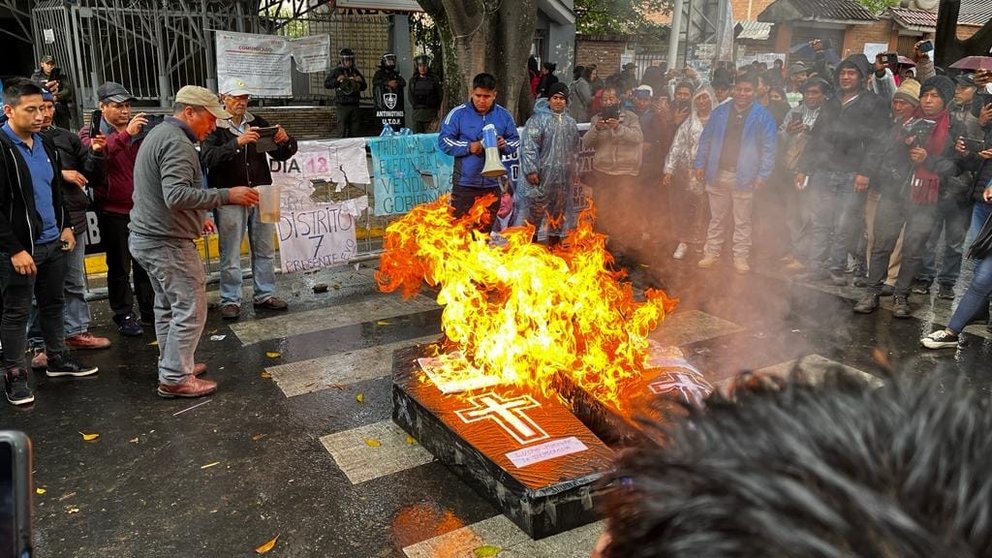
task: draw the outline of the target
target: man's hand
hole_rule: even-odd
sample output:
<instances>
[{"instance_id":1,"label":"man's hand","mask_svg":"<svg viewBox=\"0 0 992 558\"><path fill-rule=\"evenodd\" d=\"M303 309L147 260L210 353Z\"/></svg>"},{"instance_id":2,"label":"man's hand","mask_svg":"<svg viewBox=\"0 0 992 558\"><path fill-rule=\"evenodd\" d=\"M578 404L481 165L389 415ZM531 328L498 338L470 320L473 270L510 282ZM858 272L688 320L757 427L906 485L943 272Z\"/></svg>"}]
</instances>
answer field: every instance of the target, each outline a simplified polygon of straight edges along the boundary
<instances>
[{"instance_id":1,"label":"man's hand","mask_svg":"<svg viewBox=\"0 0 992 558\"><path fill-rule=\"evenodd\" d=\"M103 134L98 132L96 135L90 137L90 148L93 152L97 153L101 153L105 150L106 144L106 138Z\"/></svg>"},{"instance_id":2,"label":"man's hand","mask_svg":"<svg viewBox=\"0 0 992 558\"><path fill-rule=\"evenodd\" d=\"M497 148L501 151L506 148L506 143L505 139L501 136L497 136Z\"/></svg>"},{"instance_id":3,"label":"man's hand","mask_svg":"<svg viewBox=\"0 0 992 558\"><path fill-rule=\"evenodd\" d=\"M696 168L698 169L694 169L695 177L697 181L702 182L705 180L705 169L703 168Z\"/></svg>"},{"instance_id":4,"label":"man's hand","mask_svg":"<svg viewBox=\"0 0 992 558\"><path fill-rule=\"evenodd\" d=\"M619 128L620 124L619 120L610 118L606 122L607 127L611 129L611 130L615 130Z\"/></svg>"},{"instance_id":5,"label":"man's hand","mask_svg":"<svg viewBox=\"0 0 992 558\"><path fill-rule=\"evenodd\" d=\"M977 154L980 158L988 160L988 159L992 159L992 149L987 149L982 151L977 153Z\"/></svg>"},{"instance_id":6,"label":"man's hand","mask_svg":"<svg viewBox=\"0 0 992 558\"><path fill-rule=\"evenodd\" d=\"M291 139L288 134L281 125L277 125L277 130L273 138L274 142L278 144L282 144L287 142Z\"/></svg>"},{"instance_id":7,"label":"man's hand","mask_svg":"<svg viewBox=\"0 0 992 558\"><path fill-rule=\"evenodd\" d=\"M794 119L789 122L786 128L786 132L791 135L797 135L805 130L805 125L801 119Z\"/></svg>"},{"instance_id":8,"label":"man's hand","mask_svg":"<svg viewBox=\"0 0 992 558\"><path fill-rule=\"evenodd\" d=\"M601 119L598 119L595 124L595 128L599 131L606 129L607 125L605 120Z\"/></svg>"},{"instance_id":9,"label":"man's hand","mask_svg":"<svg viewBox=\"0 0 992 558\"><path fill-rule=\"evenodd\" d=\"M955 150L959 155L966 156L968 153L968 151L963 138L959 137L955 142Z\"/></svg>"},{"instance_id":10,"label":"man's hand","mask_svg":"<svg viewBox=\"0 0 992 558\"><path fill-rule=\"evenodd\" d=\"M665 173L662 180L662 185L665 187L670 187L672 183L673 179L673 175L670 173Z\"/></svg>"},{"instance_id":11,"label":"man's hand","mask_svg":"<svg viewBox=\"0 0 992 558\"><path fill-rule=\"evenodd\" d=\"M690 114L690 107L683 107L674 112L674 121L677 127L687 120Z\"/></svg>"},{"instance_id":12,"label":"man's hand","mask_svg":"<svg viewBox=\"0 0 992 558\"><path fill-rule=\"evenodd\" d=\"M979 125L982 127L986 127L992 120L992 104L986 104L981 108L979 116Z\"/></svg>"},{"instance_id":13,"label":"man's hand","mask_svg":"<svg viewBox=\"0 0 992 558\"><path fill-rule=\"evenodd\" d=\"M483 145L481 141L477 141L473 142L470 142L469 147L469 153L476 155L481 155L484 153L484 149Z\"/></svg>"},{"instance_id":14,"label":"man's hand","mask_svg":"<svg viewBox=\"0 0 992 558\"><path fill-rule=\"evenodd\" d=\"M34 275L37 271L33 257L25 250L11 256L11 261L15 272L21 275Z\"/></svg>"},{"instance_id":15,"label":"man's hand","mask_svg":"<svg viewBox=\"0 0 992 558\"><path fill-rule=\"evenodd\" d=\"M216 226L213 220L209 217L204 220L202 231L205 236L211 234L218 232Z\"/></svg>"},{"instance_id":16,"label":"man's hand","mask_svg":"<svg viewBox=\"0 0 992 558\"><path fill-rule=\"evenodd\" d=\"M75 236L71 227L66 227L60 235L60 241L64 243L66 247L64 249L66 252L71 251L75 248L76 244Z\"/></svg>"},{"instance_id":17,"label":"man's hand","mask_svg":"<svg viewBox=\"0 0 992 558\"><path fill-rule=\"evenodd\" d=\"M987 187L983 192L982 199L987 203L988 203L992 202L992 187Z\"/></svg>"},{"instance_id":18,"label":"man's hand","mask_svg":"<svg viewBox=\"0 0 992 558\"><path fill-rule=\"evenodd\" d=\"M61 174L64 181L74 184L81 188L85 187L88 181L84 175L75 170L62 170Z\"/></svg>"},{"instance_id":19,"label":"man's hand","mask_svg":"<svg viewBox=\"0 0 992 558\"><path fill-rule=\"evenodd\" d=\"M243 147L248 144L257 142L260 137L257 127L250 127L237 138L237 143L239 147Z\"/></svg>"},{"instance_id":20,"label":"man's hand","mask_svg":"<svg viewBox=\"0 0 992 558\"><path fill-rule=\"evenodd\" d=\"M794 185L797 190L803 190L807 185L807 181L808 177L806 174L798 173L795 177Z\"/></svg>"},{"instance_id":21,"label":"man's hand","mask_svg":"<svg viewBox=\"0 0 992 558\"><path fill-rule=\"evenodd\" d=\"M923 162L926 158L928 154L924 148L920 147L914 147L909 151L910 156L910 160L914 163L918 165Z\"/></svg>"},{"instance_id":22,"label":"man's hand","mask_svg":"<svg viewBox=\"0 0 992 558\"><path fill-rule=\"evenodd\" d=\"M126 128L126 132L133 137L139 134L148 121L145 113L138 113L131 119Z\"/></svg>"},{"instance_id":23,"label":"man's hand","mask_svg":"<svg viewBox=\"0 0 992 558\"><path fill-rule=\"evenodd\" d=\"M240 205L250 207L257 205L259 199L259 195L256 189L246 186L236 186L238 187L233 187L228 190L228 204L233 205Z\"/></svg>"},{"instance_id":24,"label":"man's hand","mask_svg":"<svg viewBox=\"0 0 992 558\"><path fill-rule=\"evenodd\" d=\"M869 178L863 175L859 174L855 176L854 183L854 188L856 192L863 192L867 190L869 186Z\"/></svg>"},{"instance_id":25,"label":"man's hand","mask_svg":"<svg viewBox=\"0 0 992 558\"><path fill-rule=\"evenodd\" d=\"M540 184L540 178L539 173L535 172L531 172L526 177L529 183L536 186Z\"/></svg>"}]
</instances>

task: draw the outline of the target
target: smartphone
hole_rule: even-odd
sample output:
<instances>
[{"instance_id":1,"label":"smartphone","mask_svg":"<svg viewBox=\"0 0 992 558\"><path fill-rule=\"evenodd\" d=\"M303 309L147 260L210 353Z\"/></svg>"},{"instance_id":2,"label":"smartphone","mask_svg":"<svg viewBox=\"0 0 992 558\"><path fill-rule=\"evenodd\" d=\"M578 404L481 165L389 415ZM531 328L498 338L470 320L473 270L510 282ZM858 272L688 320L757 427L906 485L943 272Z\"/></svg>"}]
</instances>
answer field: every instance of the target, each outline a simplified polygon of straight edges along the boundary
<instances>
[{"instance_id":1,"label":"smartphone","mask_svg":"<svg viewBox=\"0 0 992 558\"><path fill-rule=\"evenodd\" d=\"M32 557L31 516L31 494L33 490L31 476L31 441L24 433L16 431L0 431L0 558L28 558Z\"/></svg>"},{"instance_id":2,"label":"smartphone","mask_svg":"<svg viewBox=\"0 0 992 558\"><path fill-rule=\"evenodd\" d=\"M620 114L620 105L611 105L603 108L600 114L601 120L617 119L618 121Z\"/></svg>"},{"instance_id":3,"label":"smartphone","mask_svg":"<svg viewBox=\"0 0 992 558\"><path fill-rule=\"evenodd\" d=\"M992 104L992 94L986 93L982 87L975 95L972 101L972 115L979 119L982 109Z\"/></svg>"},{"instance_id":4,"label":"smartphone","mask_svg":"<svg viewBox=\"0 0 992 558\"><path fill-rule=\"evenodd\" d=\"M973 153L977 153L985 150L985 143L983 139L979 139L963 137L959 139L964 143L966 150Z\"/></svg>"},{"instance_id":5,"label":"smartphone","mask_svg":"<svg viewBox=\"0 0 992 558\"><path fill-rule=\"evenodd\" d=\"M91 117L91 121L90 136L102 134L101 128L102 126L102 111L99 109L97 109L92 112Z\"/></svg>"},{"instance_id":6,"label":"smartphone","mask_svg":"<svg viewBox=\"0 0 992 558\"><path fill-rule=\"evenodd\" d=\"M934 46L931 40L926 40L921 43L918 48L921 53L926 53L930 52L934 50Z\"/></svg>"}]
</instances>

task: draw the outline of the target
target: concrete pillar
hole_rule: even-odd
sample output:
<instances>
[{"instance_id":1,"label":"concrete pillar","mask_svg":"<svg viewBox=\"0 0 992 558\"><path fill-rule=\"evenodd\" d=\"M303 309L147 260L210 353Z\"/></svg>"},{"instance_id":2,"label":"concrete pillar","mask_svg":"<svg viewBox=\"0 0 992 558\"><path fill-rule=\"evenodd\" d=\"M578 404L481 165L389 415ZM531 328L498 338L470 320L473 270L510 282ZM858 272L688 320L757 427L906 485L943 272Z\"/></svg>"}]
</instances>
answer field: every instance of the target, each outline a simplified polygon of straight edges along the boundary
<instances>
[{"instance_id":1,"label":"concrete pillar","mask_svg":"<svg viewBox=\"0 0 992 558\"><path fill-rule=\"evenodd\" d=\"M412 57L412 48L410 40L409 15L391 15L391 20L389 41L390 49L397 56L397 69L403 77L408 81L413 74L414 68ZM404 108L406 127L412 127L412 103L408 96L408 88L404 95Z\"/></svg>"},{"instance_id":2,"label":"concrete pillar","mask_svg":"<svg viewBox=\"0 0 992 558\"><path fill-rule=\"evenodd\" d=\"M672 69L677 67L677 63L679 48L679 40L683 23L684 0L675 0L670 35L668 53L667 57L668 67Z\"/></svg>"}]
</instances>

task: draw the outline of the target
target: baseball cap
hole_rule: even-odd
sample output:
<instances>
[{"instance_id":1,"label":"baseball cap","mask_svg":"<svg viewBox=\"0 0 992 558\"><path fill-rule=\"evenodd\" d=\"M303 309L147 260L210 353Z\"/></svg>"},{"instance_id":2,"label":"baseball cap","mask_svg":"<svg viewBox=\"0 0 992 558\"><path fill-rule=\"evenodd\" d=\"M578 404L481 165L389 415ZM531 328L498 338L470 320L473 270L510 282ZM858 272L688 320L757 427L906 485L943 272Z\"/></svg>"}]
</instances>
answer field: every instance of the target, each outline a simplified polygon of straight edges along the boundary
<instances>
[{"instance_id":1,"label":"baseball cap","mask_svg":"<svg viewBox=\"0 0 992 558\"><path fill-rule=\"evenodd\" d=\"M974 74L970 73L963 73L955 77L955 81L957 86L972 87L978 87L974 80Z\"/></svg>"},{"instance_id":2,"label":"baseball cap","mask_svg":"<svg viewBox=\"0 0 992 558\"><path fill-rule=\"evenodd\" d=\"M235 77L230 77L224 81L219 91L220 94L234 96L236 97L251 94L246 83L242 79Z\"/></svg>"},{"instance_id":3,"label":"baseball cap","mask_svg":"<svg viewBox=\"0 0 992 558\"><path fill-rule=\"evenodd\" d=\"M39 62L41 63L45 63L54 64L55 62L55 58L51 55L44 55L40 58Z\"/></svg>"},{"instance_id":4,"label":"baseball cap","mask_svg":"<svg viewBox=\"0 0 992 558\"><path fill-rule=\"evenodd\" d=\"M205 88L198 86L188 85L181 88L177 93L175 98L175 102L193 106L203 107L215 117L221 119L228 119L232 117L221 105L216 94Z\"/></svg>"},{"instance_id":5,"label":"baseball cap","mask_svg":"<svg viewBox=\"0 0 992 558\"><path fill-rule=\"evenodd\" d=\"M653 96L653 88L648 85L640 85L633 90L632 93L633 96L639 98L649 98Z\"/></svg>"},{"instance_id":6,"label":"baseball cap","mask_svg":"<svg viewBox=\"0 0 992 558\"><path fill-rule=\"evenodd\" d=\"M119 103L133 100L135 99L123 85L115 82L106 82L97 87L97 94L99 101L103 102L105 101Z\"/></svg>"}]
</instances>

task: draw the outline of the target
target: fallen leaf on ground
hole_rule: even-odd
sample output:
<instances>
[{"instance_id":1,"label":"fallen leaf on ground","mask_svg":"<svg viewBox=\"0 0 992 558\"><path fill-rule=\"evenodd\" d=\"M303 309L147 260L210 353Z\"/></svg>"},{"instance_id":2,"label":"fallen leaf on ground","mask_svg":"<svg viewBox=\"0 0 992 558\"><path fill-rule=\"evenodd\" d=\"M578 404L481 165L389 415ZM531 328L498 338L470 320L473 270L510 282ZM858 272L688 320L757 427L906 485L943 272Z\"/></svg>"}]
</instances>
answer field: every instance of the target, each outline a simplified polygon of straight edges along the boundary
<instances>
[{"instance_id":1,"label":"fallen leaf on ground","mask_svg":"<svg viewBox=\"0 0 992 558\"><path fill-rule=\"evenodd\" d=\"M270 358L271 359L279 358L282 354L279 352L274 351L270 351L265 353L266 357Z\"/></svg>"},{"instance_id":2,"label":"fallen leaf on ground","mask_svg":"<svg viewBox=\"0 0 992 558\"><path fill-rule=\"evenodd\" d=\"M149 346L158 346L158 342L157 340L155 341L151 341L153 342L149 343Z\"/></svg>"},{"instance_id":3,"label":"fallen leaf on ground","mask_svg":"<svg viewBox=\"0 0 992 558\"><path fill-rule=\"evenodd\" d=\"M79 432L79 433L84 441L93 441L99 438L100 434L96 433L87 433Z\"/></svg>"},{"instance_id":4,"label":"fallen leaf on ground","mask_svg":"<svg viewBox=\"0 0 992 558\"><path fill-rule=\"evenodd\" d=\"M73 492L67 493L60 497L58 501L63 501L69 498L73 497L77 494L74 490Z\"/></svg>"},{"instance_id":5,"label":"fallen leaf on ground","mask_svg":"<svg viewBox=\"0 0 992 558\"><path fill-rule=\"evenodd\" d=\"M406 439L406 443L409 445L415 445L417 444L417 440L412 436L411 435L407 435Z\"/></svg>"},{"instance_id":6,"label":"fallen leaf on ground","mask_svg":"<svg viewBox=\"0 0 992 558\"><path fill-rule=\"evenodd\" d=\"M254 441L258 441L268 436L266 435L268 434L257 434L251 438L253 442Z\"/></svg>"},{"instance_id":7,"label":"fallen leaf on ground","mask_svg":"<svg viewBox=\"0 0 992 558\"><path fill-rule=\"evenodd\" d=\"M365 439L366 446L367 445L371 447L379 447L381 446L381 442L377 439L373 438L367 438L369 439Z\"/></svg>"},{"instance_id":8,"label":"fallen leaf on ground","mask_svg":"<svg viewBox=\"0 0 992 558\"><path fill-rule=\"evenodd\" d=\"M376 325L382 326L391 325L391 322L384 320L380 320L376 322L378 324Z\"/></svg>"},{"instance_id":9,"label":"fallen leaf on ground","mask_svg":"<svg viewBox=\"0 0 992 558\"><path fill-rule=\"evenodd\" d=\"M473 554L475 558L489 558L497 556L502 550L500 547L492 545L484 545L474 549Z\"/></svg>"},{"instance_id":10,"label":"fallen leaf on ground","mask_svg":"<svg viewBox=\"0 0 992 558\"><path fill-rule=\"evenodd\" d=\"M355 398L358 403L364 403L364 400L365 398L363 393L358 393Z\"/></svg>"},{"instance_id":11,"label":"fallen leaf on ground","mask_svg":"<svg viewBox=\"0 0 992 558\"><path fill-rule=\"evenodd\" d=\"M220 334L216 335L211 335L210 338L211 341L221 341L225 339L227 335L223 334Z\"/></svg>"},{"instance_id":12,"label":"fallen leaf on ground","mask_svg":"<svg viewBox=\"0 0 992 558\"><path fill-rule=\"evenodd\" d=\"M271 373L267 371L263 371L260 375L262 379L271 379L272 377Z\"/></svg>"},{"instance_id":13,"label":"fallen leaf on ground","mask_svg":"<svg viewBox=\"0 0 992 558\"><path fill-rule=\"evenodd\" d=\"M275 535L277 536L261 545L254 550L258 554L263 554L268 552L272 550L275 546L279 535Z\"/></svg>"},{"instance_id":14,"label":"fallen leaf on ground","mask_svg":"<svg viewBox=\"0 0 992 558\"><path fill-rule=\"evenodd\" d=\"M37 487L35 491L36 491L36 494L41 495L45 494L48 491L43 487Z\"/></svg>"},{"instance_id":15,"label":"fallen leaf on ground","mask_svg":"<svg viewBox=\"0 0 992 558\"><path fill-rule=\"evenodd\" d=\"M78 507L72 506L67 506L66 509L67 514L70 514L77 513L80 511Z\"/></svg>"},{"instance_id":16,"label":"fallen leaf on ground","mask_svg":"<svg viewBox=\"0 0 992 558\"><path fill-rule=\"evenodd\" d=\"M130 440L129 439L129 443L139 443L139 439L140 438L136 437Z\"/></svg>"},{"instance_id":17,"label":"fallen leaf on ground","mask_svg":"<svg viewBox=\"0 0 992 558\"><path fill-rule=\"evenodd\" d=\"M205 469L216 466L217 465L221 463L218 460L217 462L213 462L202 466L199 468L204 469Z\"/></svg>"}]
</instances>

